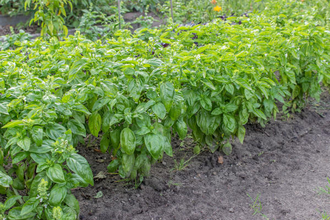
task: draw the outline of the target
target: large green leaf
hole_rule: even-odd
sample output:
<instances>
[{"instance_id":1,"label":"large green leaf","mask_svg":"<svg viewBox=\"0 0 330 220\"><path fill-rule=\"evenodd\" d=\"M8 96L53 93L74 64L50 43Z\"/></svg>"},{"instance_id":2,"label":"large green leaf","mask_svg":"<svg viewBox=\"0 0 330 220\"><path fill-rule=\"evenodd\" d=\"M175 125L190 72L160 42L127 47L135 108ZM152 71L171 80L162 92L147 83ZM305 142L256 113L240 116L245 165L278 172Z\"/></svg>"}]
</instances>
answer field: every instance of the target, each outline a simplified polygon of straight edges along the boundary
<instances>
[{"instance_id":1,"label":"large green leaf","mask_svg":"<svg viewBox=\"0 0 330 220\"><path fill-rule=\"evenodd\" d=\"M57 140L57 138L61 137L62 136L63 136L66 131L66 128L61 125L57 123L52 123L54 124L48 124L46 127L46 133L50 139Z\"/></svg>"},{"instance_id":2,"label":"large green leaf","mask_svg":"<svg viewBox=\"0 0 330 220\"><path fill-rule=\"evenodd\" d=\"M211 113L206 111L207 110L201 110L197 115L197 124L201 130L201 131L207 135L209 135L213 134L220 124L221 118L218 116L211 115Z\"/></svg>"},{"instance_id":3,"label":"large green leaf","mask_svg":"<svg viewBox=\"0 0 330 220\"><path fill-rule=\"evenodd\" d=\"M160 89L160 96L163 103L165 107L167 112L169 112L172 106L174 96L175 92L175 90L172 83L168 82L161 84Z\"/></svg>"},{"instance_id":4,"label":"large green leaf","mask_svg":"<svg viewBox=\"0 0 330 220\"><path fill-rule=\"evenodd\" d=\"M132 155L134 153L136 145L136 138L134 133L131 129L127 128L125 128L121 131L120 136L120 143L123 151L128 155Z\"/></svg>"},{"instance_id":5,"label":"large green leaf","mask_svg":"<svg viewBox=\"0 0 330 220\"><path fill-rule=\"evenodd\" d=\"M158 103L153 106L152 107L153 112L161 119L164 119L166 115L166 109L164 105L165 104L158 102L160 103Z\"/></svg>"},{"instance_id":6,"label":"large green leaf","mask_svg":"<svg viewBox=\"0 0 330 220\"><path fill-rule=\"evenodd\" d=\"M89 165L86 159L80 155L75 153L73 153L67 160L67 166L81 178L84 182L89 184L93 186L94 184L93 178L93 174Z\"/></svg>"},{"instance_id":7,"label":"large green leaf","mask_svg":"<svg viewBox=\"0 0 330 220\"><path fill-rule=\"evenodd\" d=\"M65 186L63 186L55 185L52 189L49 196L49 204L53 206L59 206L65 198L67 194L67 190Z\"/></svg>"},{"instance_id":8,"label":"large green leaf","mask_svg":"<svg viewBox=\"0 0 330 220\"><path fill-rule=\"evenodd\" d=\"M20 215L23 216L32 212L35 211L35 210L39 204L40 200L35 198L34 196L32 199L31 197L28 201L27 200L24 204L21 211Z\"/></svg>"},{"instance_id":9,"label":"large green leaf","mask_svg":"<svg viewBox=\"0 0 330 220\"><path fill-rule=\"evenodd\" d=\"M56 164L52 167L49 167L47 170L47 175L53 182L58 183L64 183L66 182L63 171L62 167L58 164Z\"/></svg>"},{"instance_id":10,"label":"large green leaf","mask_svg":"<svg viewBox=\"0 0 330 220\"><path fill-rule=\"evenodd\" d=\"M148 135L144 136L144 141L147 148L153 158L157 160L160 156L163 151L164 141L164 139L162 135L158 134L146 134Z\"/></svg>"},{"instance_id":11,"label":"large green leaf","mask_svg":"<svg viewBox=\"0 0 330 220\"><path fill-rule=\"evenodd\" d=\"M31 131L32 139L36 144L37 146L41 146L43 141L43 134L44 136L43 128L39 126L34 126L36 127L33 127Z\"/></svg>"},{"instance_id":12,"label":"large green leaf","mask_svg":"<svg viewBox=\"0 0 330 220\"><path fill-rule=\"evenodd\" d=\"M188 129L186 123L181 119L179 119L174 125L174 127L178 134L181 140L185 139L185 138L187 134Z\"/></svg>"},{"instance_id":13,"label":"large green leaf","mask_svg":"<svg viewBox=\"0 0 330 220\"><path fill-rule=\"evenodd\" d=\"M136 156L132 155L123 154L122 161L122 167L124 172L125 172L127 178L129 176L134 167L135 161L135 157Z\"/></svg>"},{"instance_id":14,"label":"large green leaf","mask_svg":"<svg viewBox=\"0 0 330 220\"><path fill-rule=\"evenodd\" d=\"M86 130L84 125L80 122L74 119L70 119L72 120L69 120L68 125L67 124L69 130L71 130L73 134L82 135L80 136L86 137Z\"/></svg>"},{"instance_id":15,"label":"large green leaf","mask_svg":"<svg viewBox=\"0 0 330 220\"><path fill-rule=\"evenodd\" d=\"M101 128L102 122L101 115L99 113L95 112L93 112L90 116L88 122L89 128L91 132L91 134L95 136L96 137L98 137L99 132Z\"/></svg>"}]
</instances>

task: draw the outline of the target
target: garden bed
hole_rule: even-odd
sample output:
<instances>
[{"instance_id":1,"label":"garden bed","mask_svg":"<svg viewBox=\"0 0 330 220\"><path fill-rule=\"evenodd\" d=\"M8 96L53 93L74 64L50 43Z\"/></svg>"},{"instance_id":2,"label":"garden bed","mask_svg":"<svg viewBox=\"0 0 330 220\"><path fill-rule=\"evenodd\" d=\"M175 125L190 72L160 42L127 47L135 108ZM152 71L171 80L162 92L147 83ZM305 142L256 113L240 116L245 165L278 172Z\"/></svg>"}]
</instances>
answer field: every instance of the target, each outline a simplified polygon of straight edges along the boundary
<instances>
[{"instance_id":1,"label":"garden bed","mask_svg":"<svg viewBox=\"0 0 330 220\"><path fill-rule=\"evenodd\" d=\"M87 159L91 166L94 176L103 171L107 178L95 179L95 186L77 189L73 191L80 203L81 212L80 219L92 220L121 219L252 219L321 219L321 211L329 211L330 198L326 195L319 195L317 189L326 185L330 167L329 159L330 149L330 96L324 92L320 105L310 105L300 113L292 115L292 119L271 121L263 128L255 124L248 124L246 137L243 145L236 141L233 145L233 154L226 156L218 152L212 154L206 151L191 159L187 167L180 171L176 170L171 170L175 165L172 158L165 157L163 163L157 163L151 170L151 174L137 189L125 182L119 182L120 177L107 174L107 166L110 161L110 155L97 153L94 147L79 146L79 153ZM191 147L195 146L191 139L186 139L182 147L179 139L173 139L172 143L175 159L179 162L183 157L186 161L193 156ZM260 214L252 215L257 209L257 205L261 205L264 217ZM261 201L256 203L255 210L251 208L258 196ZM93 198L102 190L103 196L99 198Z\"/></svg>"}]
</instances>

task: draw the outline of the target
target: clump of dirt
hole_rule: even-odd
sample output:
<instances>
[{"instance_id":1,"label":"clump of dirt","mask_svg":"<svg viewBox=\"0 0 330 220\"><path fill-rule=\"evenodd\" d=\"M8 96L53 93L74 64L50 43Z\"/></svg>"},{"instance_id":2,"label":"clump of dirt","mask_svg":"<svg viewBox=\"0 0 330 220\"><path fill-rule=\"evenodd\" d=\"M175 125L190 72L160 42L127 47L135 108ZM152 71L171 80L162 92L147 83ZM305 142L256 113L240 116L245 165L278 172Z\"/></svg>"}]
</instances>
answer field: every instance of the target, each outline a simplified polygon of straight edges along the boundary
<instances>
[{"instance_id":1,"label":"clump of dirt","mask_svg":"<svg viewBox=\"0 0 330 220\"><path fill-rule=\"evenodd\" d=\"M95 176L103 171L95 181L95 187L75 189L74 193L80 203L81 210L80 219L89 220L130 219L218 219L242 219L246 220L265 219L320 219L322 210L330 212L330 197L326 195L319 195L317 189L326 185L330 167L329 159L330 149L330 95L324 95L320 104L309 106L288 120L279 119L270 121L265 128L255 124L247 125L246 137L243 145L234 140L232 155L226 156L219 152L212 154L206 150L194 158L191 148L195 145L192 140L188 139L183 143L177 139L173 139L172 143L177 163L183 158L187 160L192 158L183 170L172 170L175 165L173 158L165 157L163 161L152 167L151 174L136 190L133 186L121 181L118 176L106 174L106 168L111 159L109 154L102 154L95 152L94 147L90 148L79 146L79 151L89 162ZM104 195L100 198L94 198L100 190Z\"/></svg>"}]
</instances>

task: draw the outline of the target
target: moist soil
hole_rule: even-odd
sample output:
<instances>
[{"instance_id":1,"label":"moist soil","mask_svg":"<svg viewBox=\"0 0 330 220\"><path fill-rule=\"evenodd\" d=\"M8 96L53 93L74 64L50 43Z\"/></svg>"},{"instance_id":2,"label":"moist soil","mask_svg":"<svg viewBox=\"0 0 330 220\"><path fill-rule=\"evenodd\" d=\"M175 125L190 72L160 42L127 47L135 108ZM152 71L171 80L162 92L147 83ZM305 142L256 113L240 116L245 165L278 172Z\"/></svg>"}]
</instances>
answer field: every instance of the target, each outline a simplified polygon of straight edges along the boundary
<instances>
[{"instance_id":1,"label":"moist soil","mask_svg":"<svg viewBox=\"0 0 330 220\"><path fill-rule=\"evenodd\" d=\"M330 95L323 95L319 104L311 103L299 113L294 114L288 119L280 116L275 120L271 120L264 128L256 124L247 124L244 145L233 140L233 151L231 155L227 156L219 152L213 154L205 149L196 157L192 152L195 143L189 138L182 142L177 137L172 140L174 158L164 156L164 160L160 163L153 165L150 175L136 188L134 184L121 181L119 176L108 174L106 168L111 159L109 154L97 153L98 141L93 142L91 147L79 146L78 150L90 163L95 179L95 186L91 187L74 189L73 192L79 201L81 209L80 219L85 220L134 219L196 220L205 219L228 220L288 219L293 220L316 220L321 219L321 213L326 210L330 215L330 196L326 194L319 194L319 187L324 187L328 185L327 178L330 174ZM188 166L181 170L175 170L175 159L178 163L181 159L188 160ZM95 198L99 192L104 194L99 198Z\"/></svg>"}]
</instances>

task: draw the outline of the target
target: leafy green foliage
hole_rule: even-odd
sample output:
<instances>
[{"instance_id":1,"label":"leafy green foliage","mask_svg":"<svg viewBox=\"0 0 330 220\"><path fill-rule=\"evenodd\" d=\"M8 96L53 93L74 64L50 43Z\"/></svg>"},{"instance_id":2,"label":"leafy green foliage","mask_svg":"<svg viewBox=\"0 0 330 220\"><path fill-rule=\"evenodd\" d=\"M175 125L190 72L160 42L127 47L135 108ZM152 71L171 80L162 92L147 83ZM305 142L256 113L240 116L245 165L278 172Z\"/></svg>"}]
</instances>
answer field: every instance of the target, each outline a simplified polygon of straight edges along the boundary
<instances>
[{"instance_id":1,"label":"leafy green foliage","mask_svg":"<svg viewBox=\"0 0 330 220\"><path fill-rule=\"evenodd\" d=\"M212 152L219 150L228 155L232 150L231 139L236 137L243 143L245 134L244 125L250 121L265 124L270 117L275 117L279 111L277 102L283 103L285 112L301 109L307 96L319 99L321 84L328 86L330 82L329 32L324 26L284 19L279 22L277 16L252 15L248 17L234 18L229 22L218 20L208 24L185 27L174 25L159 30L141 29L134 35L125 30L118 30L110 40L92 42L78 33L60 42L55 36L48 41L38 39L33 42L23 42L14 50L0 51L0 78L0 179L1 191L9 196L2 214L7 213L9 219L35 218L44 219L75 219L79 212L79 204L70 192L72 188L93 185L93 174L86 159L77 153L75 147L88 136L102 137L100 145L101 151L110 153L113 159L107 168L109 172L119 174L122 178L141 179L149 173L152 164L163 158L164 153L173 157L171 143L172 137L177 134L181 139L185 139L189 127L198 146L194 151L197 155L205 146ZM242 25L234 25L230 23L239 19ZM9 163L13 163L8 171L4 167ZM27 192L24 197L20 196L21 189ZM179 168L186 166L184 160Z\"/></svg>"}]
</instances>

